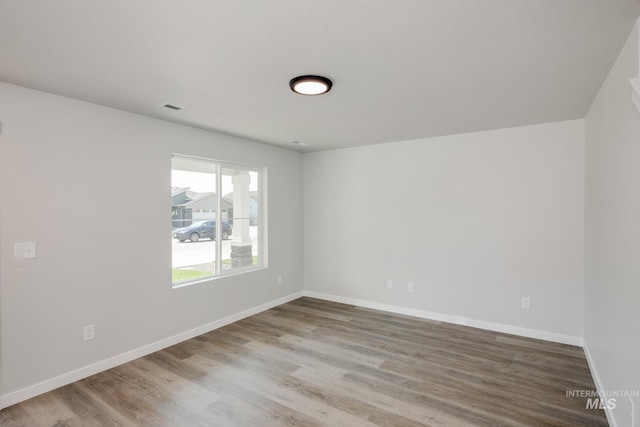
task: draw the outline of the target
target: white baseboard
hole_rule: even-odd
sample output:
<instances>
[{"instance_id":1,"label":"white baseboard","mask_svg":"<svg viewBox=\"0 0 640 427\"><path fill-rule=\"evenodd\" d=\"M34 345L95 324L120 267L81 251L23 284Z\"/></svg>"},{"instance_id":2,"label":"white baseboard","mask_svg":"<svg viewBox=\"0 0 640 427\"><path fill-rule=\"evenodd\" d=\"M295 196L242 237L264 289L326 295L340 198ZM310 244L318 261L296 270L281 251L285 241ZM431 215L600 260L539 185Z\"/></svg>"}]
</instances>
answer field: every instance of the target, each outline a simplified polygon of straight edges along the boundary
<instances>
[{"instance_id":1,"label":"white baseboard","mask_svg":"<svg viewBox=\"0 0 640 427\"><path fill-rule=\"evenodd\" d=\"M305 296L336 302L400 314L461 325L532 338L577 346L583 346L583 339L579 337L560 334L544 331L525 328L509 325L484 321L458 316L449 315L410 308L339 296L309 291L304 291Z\"/></svg>"},{"instance_id":2,"label":"white baseboard","mask_svg":"<svg viewBox=\"0 0 640 427\"><path fill-rule=\"evenodd\" d=\"M133 360L211 331L240 320L302 297L304 293L300 291L232 315L224 318L178 334L110 358L78 369L7 394L0 396L0 409L4 408L66 385Z\"/></svg>"},{"instance_id":3,"label":"white baseboard","mask_svg":"<svg viewBox=\"0 0 640 427\"><path fill-rule=\"evenodd\" d=\"M589 368L595 385L598 392L603 392L605 389L599 375L594 361L590 351L587 343L585 341L583 347ZM617 424L613 415L612 409L609 408L608 405L604 405L604 408L608 423L609 423L610 427L617 427Z\"/></svg>"}]
</instances>

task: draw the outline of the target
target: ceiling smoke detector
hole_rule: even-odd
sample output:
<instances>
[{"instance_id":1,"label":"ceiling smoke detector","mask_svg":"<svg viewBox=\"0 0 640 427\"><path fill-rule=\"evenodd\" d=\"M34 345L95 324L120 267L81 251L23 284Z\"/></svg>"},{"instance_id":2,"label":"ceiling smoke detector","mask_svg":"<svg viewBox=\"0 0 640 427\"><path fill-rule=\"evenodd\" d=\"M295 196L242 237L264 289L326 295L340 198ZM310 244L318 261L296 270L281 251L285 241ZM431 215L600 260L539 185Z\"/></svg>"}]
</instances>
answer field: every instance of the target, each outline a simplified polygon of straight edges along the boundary
<instances>
[{"instance_id":1,"label":"ceiling smoke detector","mask_svg":"<svg viewBox=\"0 0 640 427\"><path fill-rule=\"evenodd\" d=\"M292 141L288 141L292 144L302 146L306 146L309 144L298 140L290 140Z\"/></svg>"}]
</instances>

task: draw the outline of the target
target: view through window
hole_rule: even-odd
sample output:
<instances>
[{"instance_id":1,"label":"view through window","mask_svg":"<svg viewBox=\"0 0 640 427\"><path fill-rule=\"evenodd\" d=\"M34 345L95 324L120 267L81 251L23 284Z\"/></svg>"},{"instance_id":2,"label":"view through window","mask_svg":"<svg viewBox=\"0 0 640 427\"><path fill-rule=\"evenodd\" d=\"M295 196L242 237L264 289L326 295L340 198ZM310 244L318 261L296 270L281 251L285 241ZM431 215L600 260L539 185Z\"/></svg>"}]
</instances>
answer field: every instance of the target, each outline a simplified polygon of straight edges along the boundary
<instances>
[{"instance_id":1,"label":"view through window","mask_svg":"<svg viewBox=\"0 0 640 427\"><path fill-rule=\"evenodd\" d=\"M234 272L254 269L262 266L261 253L262 237L261 239L262 219L261 169L235 164L177 155L173 155L171 175L172 213L172 284L178 285Z\"/></svg>"}]
</instances>

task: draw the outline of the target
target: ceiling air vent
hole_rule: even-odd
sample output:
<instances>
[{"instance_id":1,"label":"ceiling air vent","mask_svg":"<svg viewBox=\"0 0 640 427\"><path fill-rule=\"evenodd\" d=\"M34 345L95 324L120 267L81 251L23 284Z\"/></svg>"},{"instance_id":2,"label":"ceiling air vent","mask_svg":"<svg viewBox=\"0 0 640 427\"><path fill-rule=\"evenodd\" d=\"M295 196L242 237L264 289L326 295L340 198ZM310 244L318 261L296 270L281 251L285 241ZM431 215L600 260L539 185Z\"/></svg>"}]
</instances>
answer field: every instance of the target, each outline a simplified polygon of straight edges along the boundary
<instances>
[{"instance_id":1,"label":"ceiling air vent","mask_svg":"<svg viewBox=\"0 0 640 427\"><path fill-rule=\"evenodd\" d=\"M182 107L167 103L168 104L164 104L163 107L174 110L178 111L183 109Z\"/></svg>"}]
</instances>

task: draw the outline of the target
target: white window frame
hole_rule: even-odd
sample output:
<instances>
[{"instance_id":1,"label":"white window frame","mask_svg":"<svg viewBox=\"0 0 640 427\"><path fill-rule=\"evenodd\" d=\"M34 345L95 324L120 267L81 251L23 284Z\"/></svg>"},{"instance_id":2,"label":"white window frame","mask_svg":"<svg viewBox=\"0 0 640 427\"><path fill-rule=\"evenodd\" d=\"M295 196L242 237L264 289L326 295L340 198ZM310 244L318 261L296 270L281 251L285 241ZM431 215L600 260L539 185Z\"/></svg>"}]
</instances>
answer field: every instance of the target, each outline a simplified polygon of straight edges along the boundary
<instances>
[{"instance_id":1,"label":"white window frame","mask_svg":"<svg viewBox=\"0 0 640 427\"><path fill-rule=\"evenodd\" d=\"M238 169L244 171L257 173L258 179L257 193L258 192L257 244L258 264L222 270L222 238L215 238L215 271L213 275L195 279L176 282L171 278L172 289L210 281L239 274L268 268L267 246L267 197L266 192L267 168L263 166L258 166L194 156L177 153L171 153L171 160L176 157L210 163L215 168L216 186L215 184L216 202L215 216L216 220L216 236L221 236L222 220L222 174L224 169ZM173 269L173 250L172 252L172 271ZM170 222L173 223L173 217Z\"/></svg>"}]
</instances>

